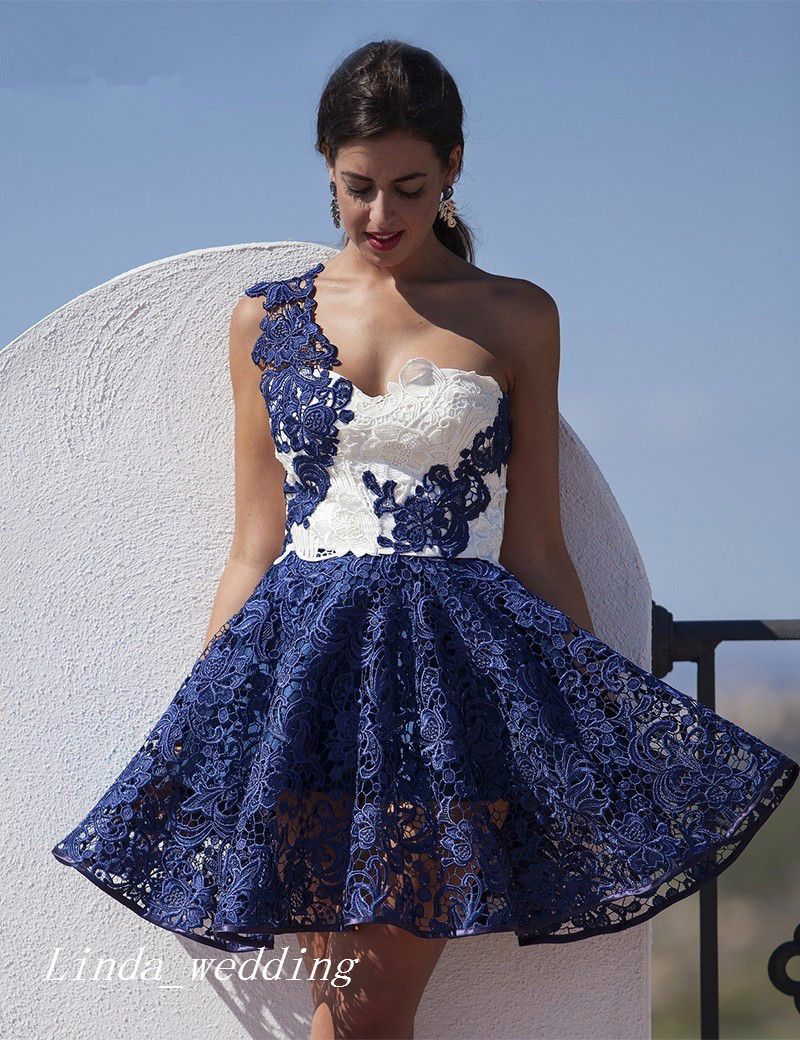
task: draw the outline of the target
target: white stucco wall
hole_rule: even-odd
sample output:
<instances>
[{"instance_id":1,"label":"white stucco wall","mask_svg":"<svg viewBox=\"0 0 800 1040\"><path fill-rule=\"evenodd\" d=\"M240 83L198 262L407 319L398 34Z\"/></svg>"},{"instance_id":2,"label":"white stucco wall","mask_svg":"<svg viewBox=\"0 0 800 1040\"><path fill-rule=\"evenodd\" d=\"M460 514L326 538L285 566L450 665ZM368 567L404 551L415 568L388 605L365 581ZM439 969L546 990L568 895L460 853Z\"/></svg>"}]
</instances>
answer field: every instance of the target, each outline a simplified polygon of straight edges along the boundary
<instances>
[{"instance_id":1,"label":"white stucco wall","mask_svg":"<svg viewBox=\"0 0 800 1040\"><path fill-rule=\"evenodd\" d=\"M227 365L227 325L233 303L256 280L295 274L336 251L313 243L281 242L196 250L135 268L85 293L47 316L0 351L3 431L2 476L3 784L2 880L5 989L3 1036L36 1040L182 1038L307 1038L311 1007L305 982L189 981L185 974L191 957L226 956L150 925L51 856L50 849L90 808L124 767L171 699L199 651L231 533L233 516L232 401ZM429 985L417 1019L417 1040L476 1038L634 1040L649 1038L650 923L626 932L569 943L519 947L513 934L461 938L450 942ZM562 496L566 533L599 635L647 668L650 662L650 588L633 539L605 481L568 424L561 420ZM71 981L81 956L131 958L143 947L143 959L164 959L160 981ZM68 973L65 981L45 979L56 947L62 949L56 974ZM275 955L287 944L296 957L296 939L278 937Z\"/></svg>"}]
</instances>

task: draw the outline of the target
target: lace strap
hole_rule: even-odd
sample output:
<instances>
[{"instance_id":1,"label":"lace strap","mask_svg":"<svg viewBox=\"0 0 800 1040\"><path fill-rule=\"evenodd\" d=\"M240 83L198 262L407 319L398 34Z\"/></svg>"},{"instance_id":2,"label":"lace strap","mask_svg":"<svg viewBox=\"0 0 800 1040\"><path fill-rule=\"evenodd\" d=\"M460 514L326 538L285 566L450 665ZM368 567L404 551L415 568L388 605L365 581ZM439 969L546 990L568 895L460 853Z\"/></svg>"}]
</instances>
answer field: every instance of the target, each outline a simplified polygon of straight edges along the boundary
<instances>
[{"instance_id":1,"label":"lace strap","mask_svg":"<svg viewBox=\"0 0 800 1040\"><path fill-rule=\"evenodd\" d=\"M259 281L243 291L250 297L262 296L265 314L260 323L261 333L251 352L252 361L262 369L270 368L277 369L292 366L303 369L309 366L327 366L338 363L334 358L335 352L326 343L319 343L322 338L314 321L313 308L313 275L323 266L319 264L299 275L286 279Z\"/></svg>"},{"instance_id":2,"label":"lace strap","mask_svg":"<svg viewBox=\"0 0 800 1040\"><path fill-rule=\"evenodd\" d=\"M245 294L254 298L259 296L263 297L263 306L265 313L260 322L261 333L252 348L251 357L254 363L263 370L268 367L273 367L275 362L275 351L270 334L270 318L274 319L272 312L279 303L278 296L279 281L258 281L244 290Z\"/></svg>"}]
</instances>

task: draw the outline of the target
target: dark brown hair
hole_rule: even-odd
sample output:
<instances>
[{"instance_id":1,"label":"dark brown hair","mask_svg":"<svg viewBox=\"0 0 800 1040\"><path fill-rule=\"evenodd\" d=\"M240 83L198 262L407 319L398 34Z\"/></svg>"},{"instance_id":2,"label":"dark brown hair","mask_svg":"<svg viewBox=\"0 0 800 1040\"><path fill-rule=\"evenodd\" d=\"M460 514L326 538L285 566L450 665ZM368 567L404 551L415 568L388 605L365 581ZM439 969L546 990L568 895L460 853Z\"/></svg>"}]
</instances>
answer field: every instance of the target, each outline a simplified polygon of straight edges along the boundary
<instances>
[{"instance_id":1,"label":"dark brown hair","mask_svg":"<svg viewBox=\"0 0 800 1040\"><path fill-rule=\"evenodd\" d=\"M462 156L456 175L457 180L463 165L463 107L457 87L451 75L431 52L396 39L369 42L350 53L329 77L318 104L316 150L324 156L323 144L327 146L330 161L334 163L339 148L347 141L367 138L402 130L430 144L445 168L454 145L462 145ZM474 262L473 232L456 213L456 227L451 228L437 215L433 227L436 237L449 249L463 259Z\"/></svg>"}]
</instances>

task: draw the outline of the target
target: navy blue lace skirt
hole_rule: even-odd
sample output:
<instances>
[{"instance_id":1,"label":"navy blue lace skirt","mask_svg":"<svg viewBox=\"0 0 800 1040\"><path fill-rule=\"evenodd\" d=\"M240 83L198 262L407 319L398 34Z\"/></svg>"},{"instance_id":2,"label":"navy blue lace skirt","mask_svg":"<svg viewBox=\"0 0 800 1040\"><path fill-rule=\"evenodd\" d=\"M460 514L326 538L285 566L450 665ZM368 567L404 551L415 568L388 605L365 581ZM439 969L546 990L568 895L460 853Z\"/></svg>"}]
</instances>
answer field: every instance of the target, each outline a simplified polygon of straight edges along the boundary
<instances>
[{"instance_id":1,"label":"navy blue lace skirt","mask_svg":"<svg viewBox=\"0 0 800 1040\"><path fill-rule=\"evenodd\" d=\"M520 945L568 941L634 926L689 894L731 864L793 786L800 768L791 758L647 672L529 590L505 568L482 559L347 555L307 562L291 553L268 569L243 607L217 632L132 760L85 818L51 852L146 920L225 951L273 950L276 933L345 930L363 922L390 923L431 939L513 931Z\"/></svg>"}]
</instances>

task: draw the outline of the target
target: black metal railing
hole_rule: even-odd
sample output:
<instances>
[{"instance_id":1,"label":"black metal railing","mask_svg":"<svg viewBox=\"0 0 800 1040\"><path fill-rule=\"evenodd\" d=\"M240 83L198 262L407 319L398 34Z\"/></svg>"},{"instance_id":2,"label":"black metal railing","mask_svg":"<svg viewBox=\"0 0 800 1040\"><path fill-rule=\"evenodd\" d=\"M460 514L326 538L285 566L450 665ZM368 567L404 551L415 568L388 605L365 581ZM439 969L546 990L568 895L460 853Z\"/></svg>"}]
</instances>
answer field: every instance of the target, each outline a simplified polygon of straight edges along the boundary
<instances>
[{"instance_id":1,"label":"black metal railing","mask_svg":"<svg viewBox=\"0 0 800 1040\"><path fill-rule=\"evenodd\" d=\"M675 621L668 610L652 601L652 673L662 679L678 661L694 662L697 666L697 696L699 701L715 711L715 652L718 645L725 641L780 640L800 640L800 619L691 621ZM699 891L700 913L700 1040L719 1040L719 971L718 956L717 885L715 877L702 885ZM800 954L800 924L792 941L781 944L771 955L768 970L770 981L782 992L793 997L800 1012L800 983L789 976L786 968L789 958Z\"/></svg>"}]
</instances>

